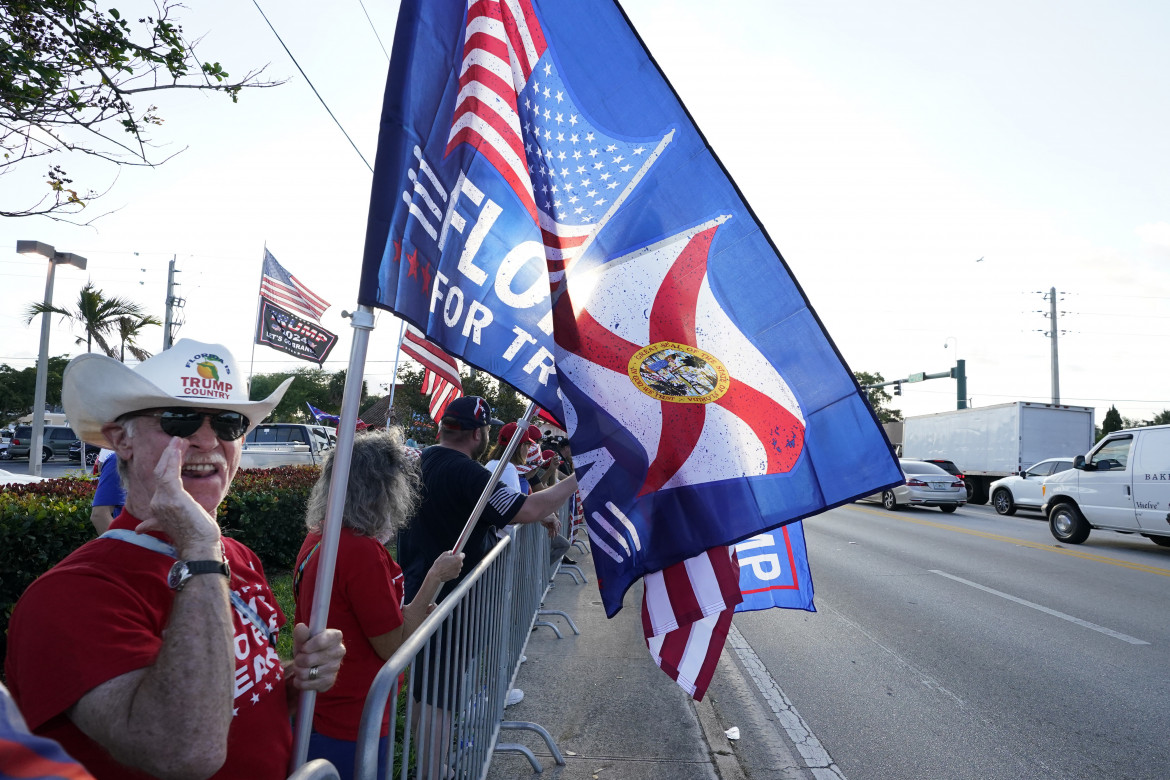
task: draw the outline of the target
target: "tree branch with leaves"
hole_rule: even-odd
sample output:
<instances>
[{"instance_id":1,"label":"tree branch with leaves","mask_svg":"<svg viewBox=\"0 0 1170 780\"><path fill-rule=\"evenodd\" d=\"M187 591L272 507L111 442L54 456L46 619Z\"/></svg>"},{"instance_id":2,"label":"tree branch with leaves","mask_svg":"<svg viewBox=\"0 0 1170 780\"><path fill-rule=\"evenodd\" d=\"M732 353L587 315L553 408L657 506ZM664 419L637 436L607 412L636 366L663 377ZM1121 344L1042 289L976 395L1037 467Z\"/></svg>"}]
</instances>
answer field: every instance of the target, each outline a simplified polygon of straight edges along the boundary
<instances>
[{"instance_id":1,"label":"tree branch with leaves","mask_svg":"<svg viewBox=\"0 0 1170 780\"><path fill-rule=\"evenodd\" d=\"M263 66L234 81L220 63L204 61L195 51L200 41L187 39L175 15L182 6L173 0L157 0L149 5L153 10L131 22L115 8L104 10L93 0L5 0L0 6L0 178L38 159L48 163L44 193L12 192L0 187L9 196L0 201L0 217L43 215L60 220L77 214L101 194L94 189L76 186L62 163L65 156L89 156L115 165L158 166L175 155L158 155L149 131L164 123L156 105L138 103L141 94L165 90L188 89L223 93L235 103L243 89L275 86L284 82L262 81Z\"/></svg>"},{"instance_id":2,"label":"tree branch with leaves","mask_svg":"<svg viewBox=\"0 0 1170 780\"><path fill-rule=\"evenodd\" d=\"M894 399L883 387L873 387L886 381L881 373L873 373L854 371L854 377L865 392L869 403L881 423L893 422L902 420L902 414L900 410L886 406Z\"/></svg>"}]
</instances>

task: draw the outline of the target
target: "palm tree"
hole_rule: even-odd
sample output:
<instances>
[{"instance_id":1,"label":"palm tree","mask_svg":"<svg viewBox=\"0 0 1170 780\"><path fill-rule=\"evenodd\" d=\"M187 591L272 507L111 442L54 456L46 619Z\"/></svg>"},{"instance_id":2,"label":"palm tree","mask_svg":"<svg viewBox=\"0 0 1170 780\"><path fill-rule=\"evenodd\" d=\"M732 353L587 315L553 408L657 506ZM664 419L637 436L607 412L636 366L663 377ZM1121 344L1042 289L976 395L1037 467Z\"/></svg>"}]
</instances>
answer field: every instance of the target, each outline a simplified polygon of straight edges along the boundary
<instances>
[{"instance_id":1,"label":"palm tree","mask_svg":"<svg viewBox=\"0 0 1170 780\"><path fill-rule=\"evenodd\" d=\"M120 340L120 360L125 363L125 354L128 349L133 357L140 362L151 357L151 353L137 346L135 342L142 328L151 325L162 326L163 322L150 315L138 317L123 316L118 319L117 324L118 336Z\"/></svg>"},{"instance_id":2,"label":"palm tree","mask_svg":"<svg viewBox=\"0 0 1170 780\"><path fill-rule=\"evenodd\" d=\"M130 329L129 338L124 340L124 346L131 346L131 354L135 354L132 343L139 329L147 325L160 324L157 319L147 314L142 306L127 299L118 297L107 297L89 281L80 291L73 311L39 302L30 304L25 311L27 325L38 315L57 314L82 329L84 335L77 338L76 343L87 345L87 352L91 352L95 342L101 351L109 357L119 359L119 352L110 345L106 337L120 327L118 322L122 318L127 318L138 325Z\"/></svg>"}]
</instances>

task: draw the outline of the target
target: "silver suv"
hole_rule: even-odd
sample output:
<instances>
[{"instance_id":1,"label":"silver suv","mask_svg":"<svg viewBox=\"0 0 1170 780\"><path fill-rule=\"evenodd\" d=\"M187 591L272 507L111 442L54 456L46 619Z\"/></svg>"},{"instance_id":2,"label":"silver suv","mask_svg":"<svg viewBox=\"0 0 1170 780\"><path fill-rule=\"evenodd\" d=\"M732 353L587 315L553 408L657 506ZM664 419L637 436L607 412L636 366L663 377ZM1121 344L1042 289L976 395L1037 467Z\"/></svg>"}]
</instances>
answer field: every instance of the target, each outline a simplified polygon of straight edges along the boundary
<instances>
[{"instance_id":1,"label":"silver suv","mask_svg":"<svg viewBox=\"0 0 1170 780\"><path fill-rule=\"evenodd\" d=\"M43 436L42 462L47 462L56 457L67 459L71 445L79 439L70 426L52 425L45 425ZM33 426L29 425L18 425L14 430L12 438L9 444L8 453L10 458L27 458L30 450Z\"/></svg>"}]
</instances>

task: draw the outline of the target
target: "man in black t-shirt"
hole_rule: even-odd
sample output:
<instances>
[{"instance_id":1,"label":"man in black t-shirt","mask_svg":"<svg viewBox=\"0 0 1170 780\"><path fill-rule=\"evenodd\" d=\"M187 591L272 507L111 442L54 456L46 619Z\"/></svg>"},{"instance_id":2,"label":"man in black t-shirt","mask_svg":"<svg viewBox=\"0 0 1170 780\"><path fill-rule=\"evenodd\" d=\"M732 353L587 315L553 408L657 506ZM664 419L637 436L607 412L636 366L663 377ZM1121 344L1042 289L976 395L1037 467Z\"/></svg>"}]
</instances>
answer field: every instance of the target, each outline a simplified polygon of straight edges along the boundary
<instances>
[{"instance_id":1,"label":"man in black t-shirt","mask_svg":"<svg viewBox=\"0 0 1170 780\"><path fill-rule=\"evenodd\" d=\"M431 563L441 553L452 549L492 474L475 460L487 450L490 439L490 426L504 424L492 417L490 406L482 397L466 396L452 401L446 408L439 425L439 443L424 450L420 458L423 486L422 502L407 526L399 535L398 551L399 563L404 573L405 600L409 602L416 594ZM461 577L445 584L436 601L441 601L482 559L495 540L494 530L508 525L541 522L552 529L554 520L549 517L576 491L576 478L570 477L543 491L525 496L498 482L464 549L465 557Z\"/></svg>"},{"instance_id":2,"label":"man in black t-shirt","mask_svg":"<svg viewBox=\"0 0 1170 780\"><path fill-rule=\"evenodd\" d=\"M482 397L464 396L449 403L439 423L438 444L424 450L420 457L423 487L421 503L408 524L398 535L398 562L404 573L404 597L407 604L414 599L432 562L443 552L451 550L493 474L476 460L486 452L490 438L490 426L504 424L492 417L490 406ZM576 491L576 477L570 477L543 491L525 497L498 481L464 549L465 557L460 576L444 585L435 599L440 602L480 563L496 539L495 530L507 525L541 522L554 533L559 524L552 513ZM431 674L421 673L415 676L414 699L436 705L426 716L420 714L425 708L415 709L416 718L427 717L431 735L431 766L447 765L445 752L450 744L451 717L448 709L459 697L454 691L448 701L434 701L435 677L447 678L449 642L437 642L433 636L429 648L437 656L431 663ZM510 689L505 700L509 706L523 699L522 690Z\"/></svg>"}]
</instances>

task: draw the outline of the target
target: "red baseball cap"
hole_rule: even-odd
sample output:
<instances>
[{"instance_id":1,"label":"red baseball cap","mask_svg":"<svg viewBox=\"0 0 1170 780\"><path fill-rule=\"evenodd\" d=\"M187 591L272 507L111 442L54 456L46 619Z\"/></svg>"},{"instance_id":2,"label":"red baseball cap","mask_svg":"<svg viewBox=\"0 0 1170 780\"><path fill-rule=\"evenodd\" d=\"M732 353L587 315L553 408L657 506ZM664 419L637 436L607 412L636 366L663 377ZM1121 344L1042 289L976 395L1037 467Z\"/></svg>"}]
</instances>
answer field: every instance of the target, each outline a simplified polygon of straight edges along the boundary
<instances>
[{"instance_id":1,"label":"red baseball cap","mask_svg":"<svg viewBox=\"0 0 1170 780\"><path fill-rule=\"evenodd\" d=\"M511 422L504 425L501 429L498 435L498 442L501 444L507 444L516 432L518 426L515 422ZM524 431L522 435L521 442L536 442L540 441L541 435L541 431L535 426L530 425Z\"/></svg>"}]
</instances>

